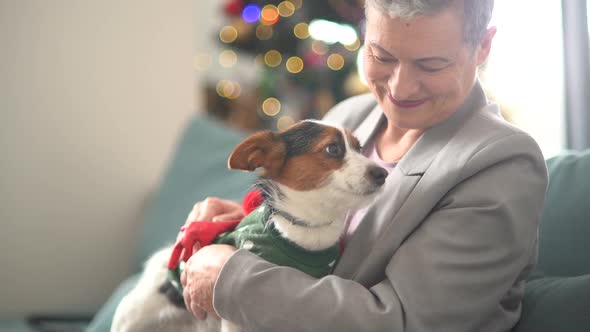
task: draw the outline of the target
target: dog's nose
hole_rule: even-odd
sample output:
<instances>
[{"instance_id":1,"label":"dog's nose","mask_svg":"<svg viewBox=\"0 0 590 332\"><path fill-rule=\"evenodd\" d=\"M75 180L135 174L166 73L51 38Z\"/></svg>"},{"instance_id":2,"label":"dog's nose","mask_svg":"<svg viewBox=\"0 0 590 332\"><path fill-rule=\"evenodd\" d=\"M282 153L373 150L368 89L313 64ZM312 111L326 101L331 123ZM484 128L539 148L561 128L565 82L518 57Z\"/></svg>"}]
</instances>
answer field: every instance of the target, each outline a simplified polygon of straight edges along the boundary
<instances>
[{"instance_id":1,"label":"dog's nose","mask_svg":"<svg viewBox=\"0 0 590 332\"><path fill-rule=\"evenodd\" d=\"M384 168L376 166L368 168L368 176L376 185L380 186L384 184L386 179L388 175L388 173Z\"/></svg>"}]
</instances>

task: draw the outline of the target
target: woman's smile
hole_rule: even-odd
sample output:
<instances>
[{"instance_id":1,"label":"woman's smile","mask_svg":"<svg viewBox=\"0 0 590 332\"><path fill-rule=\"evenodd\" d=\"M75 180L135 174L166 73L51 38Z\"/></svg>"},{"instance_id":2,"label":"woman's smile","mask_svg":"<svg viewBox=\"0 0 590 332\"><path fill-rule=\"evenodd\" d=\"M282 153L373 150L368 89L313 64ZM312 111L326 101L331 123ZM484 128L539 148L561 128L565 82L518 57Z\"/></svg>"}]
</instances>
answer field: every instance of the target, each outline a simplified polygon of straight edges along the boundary
<instances>
[{"instance_id":1,"label":"woman's smile","mask_svg":"<svg viewBox=\"0 0 590 332\"><path fill-rule=\"evenodd\" d=\"M394 97L389 93L387 95L390 101L396 106L402 108L414 108L422 105L428 101L428 98L421 99L405 100L399 100Z\"/></svg>"}]
</instances>

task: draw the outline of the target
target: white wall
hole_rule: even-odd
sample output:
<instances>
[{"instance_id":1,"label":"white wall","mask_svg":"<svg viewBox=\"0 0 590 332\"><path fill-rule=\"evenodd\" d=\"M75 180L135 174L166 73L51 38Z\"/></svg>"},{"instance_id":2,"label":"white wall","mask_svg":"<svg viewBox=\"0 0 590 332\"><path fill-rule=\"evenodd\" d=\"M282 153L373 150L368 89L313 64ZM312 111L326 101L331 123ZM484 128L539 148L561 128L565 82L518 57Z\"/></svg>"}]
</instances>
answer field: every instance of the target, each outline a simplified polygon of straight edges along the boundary
<instances>
[{"instance_id":1,"label":"white wall","mask_svg":"<svg viewBox=\"0 0 590 332\"><path fill-rule=\"evenodd\" d=\"M199 4L190 0L51 0L0 0L0 318L14 317L31 312L94 312L128 271L134 244L134 233L138 228L143 200L156 184L182 127L199 106L195 107L192 59L195 48L194 23L208 19L207 14L195 9Z\"/></svg>"}]
</instances>

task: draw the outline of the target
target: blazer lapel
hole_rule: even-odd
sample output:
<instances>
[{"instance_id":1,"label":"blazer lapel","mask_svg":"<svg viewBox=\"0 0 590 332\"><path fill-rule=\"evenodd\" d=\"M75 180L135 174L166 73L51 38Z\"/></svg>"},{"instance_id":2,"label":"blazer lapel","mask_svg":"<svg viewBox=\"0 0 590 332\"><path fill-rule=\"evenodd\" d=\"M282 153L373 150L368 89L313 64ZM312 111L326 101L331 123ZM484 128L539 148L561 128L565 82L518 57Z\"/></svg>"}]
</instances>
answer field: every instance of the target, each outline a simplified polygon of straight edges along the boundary
<instances>
[{"instance_id":1,"label":"blazer lapel","mask_svg":"<svg viewBox=\"0 0 590 332\"><path fill-rule=\"evenodd\" d=\"M420 176L408 176L404 175L400 168L396 167L387 178L384 190L374 202L369 206L363 219L353 235L349 240L343 253L333 273L342 277L351 279L356 273L360 264L368 255L371 249L371 245L379 236L379 232L386 226L402 205L420 179Z\"/></svg>"},{"instance_id":2,"label":"blazer lapel","mask_svg":"<svg viewBox=\"0 0 590 332\"><path fill-rule=\"evenodd\" d=\"M387 227L393 223L396 229L394 238L388 238L387 242L395 242L393 246L398 247L408 234L414 229L417 225L405 225L395 226L403 221L397 221L396 217L399 211L404 205L421 178L437 155L460 127L469 113L475 109L479 109L485 105L487 101L480 85L477 82L471 94L461 108L446 121L427 130L401 160L386 180L384 190L368 209L362 221L349 241L333 273L344 278L353 279L369 262L368 256L377 247L376 243ZM354 132L363 146L372 137L385 119L380 107L376 106Z\"/></svg>"}]
</instances>

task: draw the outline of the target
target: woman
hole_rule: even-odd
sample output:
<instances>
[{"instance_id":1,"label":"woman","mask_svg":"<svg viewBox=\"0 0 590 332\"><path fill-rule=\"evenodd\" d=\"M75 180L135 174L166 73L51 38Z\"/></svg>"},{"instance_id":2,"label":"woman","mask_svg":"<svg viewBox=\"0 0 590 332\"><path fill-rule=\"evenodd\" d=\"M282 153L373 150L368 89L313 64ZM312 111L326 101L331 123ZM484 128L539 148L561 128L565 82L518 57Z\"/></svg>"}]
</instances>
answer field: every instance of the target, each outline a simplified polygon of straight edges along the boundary
<instances>
[{"instance_id":1,"label":"woman","mask_svg":"<svg viewBox=\"0 0 590 332\"><path fill-rule=\"evenodd\" d=\"M367 0L364 69L372 94L352 98L335 107L325 119L353 129L364 147L364 153L388 166L391 171L384 193L365 211L358 211L350 219L346 239L346 248L332 275L316 280L288 268L275 266L246 251L226 246L208 246L193 255L183 276L185 302L194 315L216 314L235 322L248 331L509 331L519 319L525 280L535 261L537 244L537 225L543 204L547 181L544 159L536 143L526 134L502 120L497 107L488 103L477 79L477 69L488 57L496 28L487 28L493 5L493 0ZM196 204L191 216L199 220L233 218L241 214L239 204L217 199L209 199Z\"/></svg>"}]
</instances>

